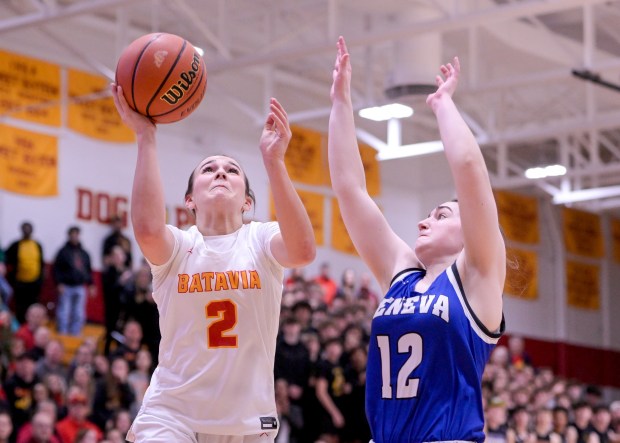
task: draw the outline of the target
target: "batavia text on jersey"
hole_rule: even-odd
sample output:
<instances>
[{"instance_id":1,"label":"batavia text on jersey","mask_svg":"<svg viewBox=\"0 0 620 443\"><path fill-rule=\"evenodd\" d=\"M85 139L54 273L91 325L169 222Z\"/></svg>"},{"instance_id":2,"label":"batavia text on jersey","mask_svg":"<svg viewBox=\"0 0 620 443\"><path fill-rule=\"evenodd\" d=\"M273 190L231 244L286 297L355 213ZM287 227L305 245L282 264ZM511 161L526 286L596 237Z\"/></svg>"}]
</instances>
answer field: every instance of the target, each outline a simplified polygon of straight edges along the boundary
<instances>
[{"instance_id":1,"label":"batavia text on jersey","mask_svg":"<svg viewBox=\"0 0 620 443\"><path fill-rule=\"evenodd\" d=\"M261 283L259 273L255 270L240 270L242 271L208 272L196 273L191 275L187 274L178 274L178 293L184 293L207 292L241 289L261 289Z\"/></svg>"}]
</instances>

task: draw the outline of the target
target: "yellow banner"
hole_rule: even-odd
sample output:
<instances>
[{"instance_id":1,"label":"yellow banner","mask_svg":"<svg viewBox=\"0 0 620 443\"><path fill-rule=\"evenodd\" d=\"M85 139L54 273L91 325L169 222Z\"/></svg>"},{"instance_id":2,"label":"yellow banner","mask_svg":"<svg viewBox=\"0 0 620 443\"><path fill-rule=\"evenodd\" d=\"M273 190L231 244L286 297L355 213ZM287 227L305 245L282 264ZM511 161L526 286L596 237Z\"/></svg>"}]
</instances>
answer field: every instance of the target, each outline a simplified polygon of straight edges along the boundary
<instances>
[{"instance_id":1,"label":"yellow banner","mask_svg":"<svg viewBox=\"0 0 620 443\"><path fill-rule=\"evenodd\" d=\"M359 143L359 147L365 174L367 190L370 196L376 197L381 193L380 170L379 163L376 158L377 152L374 148L362 143Z\"/></svg>"},{"instance_id":2,"label":"yellow banner","mask_svg":"<svg viewBox=\"0 0 620 443\"><path fill-rule=\"evenodd\" d=\"M109 81L102 77L76 70L70 69L68 73L69 93L70 103L68 109L68 125L70 129L87 136L105 141L120 143L130 143L135 140L134 133L122 122L111 97L99 97L109 89Z\"/></svg>"},{"instance_id":3,"label":"yellow banner","mask_svg":"<svg viewBox=\"0 0 620 443\"><path fill-rule=\"evenodd\" d=\"M539 241L539 225L538 206L536 198L524 196L504 191L496 191L495 194L498 210L499 221L502 228L507 239L523 243L532 244L537 244Z\"/></svg>"},{"instance_id":4,"label":"yellow banner","mask_svg":"<svg viewBox=\"0 0 620 443\"><path fill-rule=\"evenodd\" d=\"M314 231L315 239L317 245L324 245L324 197L320 194L296 189L297 192L307 212ZM276 220L275 208L272 194L270 193L270 220Z\"/></svg>"},{"instance_id":5,"label":"yellow banner","mask_svg":"<svg viewBox=\"0 0 620 443\"><path fill-rule=\"evenodd\" d=\"M507 248L507 256L508 262L505 286L504 287L504 293L519 298L529 300L533 300L538 298L538 258L535 252L511 248Z\"/></svg>"},{"instance_id":6,"label":"yellow banner","mask_svg":"<svg viewBox=\"0 0 620 443\"><path fill-rule=\"evenodd\" d=\"M37 123L55 126L61 126L61 118L60 103L61 91L60 68L56 65L48 63L35 59L0 50L0 101L0 114Z\"/></svg>"},{"instance_id":7,"label":"yellow banner","mask_svg":"<svg viewBox=\"0 0 620 443\"><path fill-rule=\"evenodd\" d=\"M285 157L285 163L289 174L292 180L302 183L313 185L321 185L326 183L327 171L324 165L322 151L322 138L321 133L296 126L292 126L292 138L289 144Z\"/></svg>"},{"instance_id":8,"label":"yellow banner","mask_svg":"<svg viewBox=\"0 0 620 443\"><path fill-rule=\"evenodd\" d=\"M616 219L612 219L611 222L612 239L613 257L613 261L620 263L620 220Z\"/></svg>"},{"instance_id":9,"label":"yellow banner","mask_svg":"<svg viewBox=\"0 0 620 443\"><path fill-rule=\"evenodd\" d=\"M338 203L336 199L332 199L332 206L331 204L332 214L331 239L331 244L333 249L353 255L358 255L356 250L346 228L342 218Z\"/></svg>"},{"instance_id":10,"label":"yellow banner","mask_svg":"<svg viewBox=\"0 0 620 443\"><path fill-rule=\"evenodd\" d=\"M604 254L603 238L600 217L595 214L583 211L567 208L563 208L563 229L565 246L567 251L571 253L587 257L596 258L601 258Z\"/></svg>"},{"instance_id":11,"label":"yellow banner","mask_svg":"<svg viewBox=\"0 0 620 443\"><path fill-rule=\"evenodd\" d=\"M19 194L34 196L54 196L58 194L58 154L57 141L55 137L39 134L0 124L0 189Z\"/></svg>"},{"instance_id":12,"label":"yellow banner","mask_svg":"<svg viewBox=\"0 0 620 443\"><path fill-rule=\"evenodd\" d=\"M598 265L591 265L567 260L566 265L567 295L567 301L568 305L579 308L592 309L599 309L600 303L600 270Z\"/></svg>"}]
</instances>

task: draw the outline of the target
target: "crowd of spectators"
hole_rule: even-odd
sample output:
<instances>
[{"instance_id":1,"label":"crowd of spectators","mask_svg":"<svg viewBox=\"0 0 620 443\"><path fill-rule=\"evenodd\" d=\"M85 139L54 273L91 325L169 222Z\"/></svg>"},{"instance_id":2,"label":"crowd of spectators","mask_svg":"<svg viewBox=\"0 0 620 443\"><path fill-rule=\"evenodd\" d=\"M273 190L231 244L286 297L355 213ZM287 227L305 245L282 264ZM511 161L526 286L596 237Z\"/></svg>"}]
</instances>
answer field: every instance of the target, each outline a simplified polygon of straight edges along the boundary
<instances>
[{"instance_id":1,"label":"crowd of spectators","mask_svg":"<svg viewBox=\"0 0 620 443\"><path fill-rule=\"evenodd\" d=\"M7 264L0 255L0 443L26 443L123 442L132 420L140 406L157 360L159 337L157 309L152 297L150 268L142 261L135 268L130 255L131 244L121 231L119 220L115 218L111 234L104 239L101 277L105 312L103 326L106 331L98 341L80 334L79 316L66 316L66 329L59 331L58 314L27 292L28 302L20 299L25 282L27 291L34 291L25 279L42 279L43 265L32 262L41 259L43 249L30 243L26 249L26 273L21 273L22 285L15 283L19 249ZM371 439L364 412L367 345L372 316L380 302L380 295L373 291L371 277L347 268L338 281L332 276L329 263L323 263L316 275L304 275L304 270L294 268L287 276L282 297L280 329L274 366L275 394L280 424L277 443L366 443ZM520 336L511 336L505 345L498 345L484 371L483 392L488 442L620 443L620 402L606 403L600 388L556 376L551 369L536 367L527 354ZM69 260L76 257L83 271L87 269L81 246L75 240L76 232L69 229L67 244L81 251L68 254ZM76 349L68 356L61 337L73 334L82 341ZM83 275L75 286L89 287L93 279ZM32 240L33 227L30 223L26 240ZM23 319L15 312L18 304L23 312Z\"/></svg>"}]
</instances>

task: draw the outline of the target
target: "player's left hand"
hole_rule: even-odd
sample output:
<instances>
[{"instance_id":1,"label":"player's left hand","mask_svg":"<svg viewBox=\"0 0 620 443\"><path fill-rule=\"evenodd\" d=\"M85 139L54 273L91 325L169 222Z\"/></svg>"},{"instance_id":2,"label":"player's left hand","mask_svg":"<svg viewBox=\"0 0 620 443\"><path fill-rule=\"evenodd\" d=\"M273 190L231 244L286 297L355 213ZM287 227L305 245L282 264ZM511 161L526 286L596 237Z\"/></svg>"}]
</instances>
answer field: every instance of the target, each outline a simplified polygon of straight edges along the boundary
<instances>
[{"instance_id":1,"label":"player's left hand","mask_svg":"<svg viewBox=\"0 0 620 443\"><path fill-rule=\"evenodd\" d=\"M283 160L287 148L292 136L287 114L281 104L273 97L270 101L270 112L265 123L260 140L260 149L264 159L278 159Z\"/></svg>"}]
</instances>

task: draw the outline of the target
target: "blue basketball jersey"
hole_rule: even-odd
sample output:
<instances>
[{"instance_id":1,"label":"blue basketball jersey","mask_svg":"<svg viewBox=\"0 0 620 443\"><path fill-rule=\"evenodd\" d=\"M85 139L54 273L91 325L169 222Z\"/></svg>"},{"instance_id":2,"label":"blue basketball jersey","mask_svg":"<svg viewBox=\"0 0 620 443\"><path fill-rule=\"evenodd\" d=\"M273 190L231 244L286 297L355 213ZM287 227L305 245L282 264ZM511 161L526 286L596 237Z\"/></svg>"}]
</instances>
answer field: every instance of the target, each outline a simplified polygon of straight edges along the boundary
<instances>
[{"instance_id":1,"label":"blue basketball jersey","mask_svg":"<svg viewBox=\"0 0 620 443\"><path fill-rule=\"evenodd\" d=\"M481 377L490 354L504 330L504 321L498 333L489 332L477 318L467 302L456 266L455 263L436 278L425 293L414 292L415 285L426 273L421 269L407 269L396 276L373 317L368 358L366 394L366 413L375 443L402 442L414 443L455 440L483 442L485 437L483 432L484 420L481 389Z\"/></svg>"}]
</instances>

